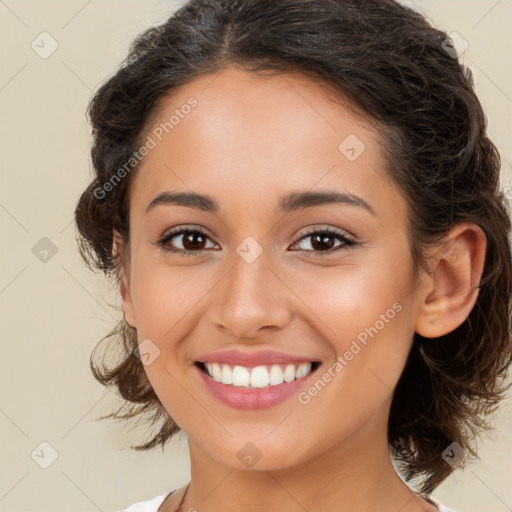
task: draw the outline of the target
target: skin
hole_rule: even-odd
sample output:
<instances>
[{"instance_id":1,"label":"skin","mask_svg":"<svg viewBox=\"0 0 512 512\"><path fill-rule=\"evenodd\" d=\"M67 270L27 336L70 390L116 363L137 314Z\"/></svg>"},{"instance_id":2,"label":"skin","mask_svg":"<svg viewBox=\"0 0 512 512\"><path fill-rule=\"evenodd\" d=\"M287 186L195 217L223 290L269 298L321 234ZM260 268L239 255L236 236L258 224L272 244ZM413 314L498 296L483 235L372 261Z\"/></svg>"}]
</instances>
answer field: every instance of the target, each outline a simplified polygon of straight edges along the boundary
<instances>
[{"instance_id":1,"label":"skin","mask_svg":"<svg viewBox=\"0 0 512 512\"><path fill-rule=\"evenodd\" d=\"M201 76L175 90L163 100L151 121L151 131L193 96L199 104L147 154L132 179L130 202L130 245L117 235L113 250L122 271L120 287L126 321L137 330L139 342L148 338L161 352L144 370L165 408L188 436L192 481L181 510L192 507L201 512L275 510L283 511L432 512L436 508L412 492L397 475L390 461L386 430L393 391L406 362L415 331L426 337L438 337L457 328L469 314L477 297L486 245L482 230L469 222L455 226L429 257L431 273L421 272L419 283L415 280L407 233L407 206L399 191L387 177L378 128L370 120L342 103L334 103L321 84L294 73L260 77L231 67L214 76ZM309 403L301 405L295 396L280 404L258 411L232 409L215 398L202 383L193 364L204 353L228 348L255 349L272 348L323 362L316 374L323 374L366 328L374 325L397 301L403 307ZM375 214L352 204L325 204L278 215L274 211L280 197L288 192L327 190L356 194L374 208ZM183 257L163 250L155 242L172 227L200 228L206 235L198 255L188 246L190 256ZM164 190L208 194L221 206L216 214L183 206L162 204L145 213L148 204ZM308 227L320 230L329 227L357 241L355 246L347 247L335 236L328 241L339 249L326 256L311 237L299 241ZM351 162L337 147L351 133L365 143L365 150ZM255 239L264 252L248 264L235 250L248 235ZM247 442L255 444L262 458L250 469L236 456ZM183 494L185 486L165 500L158 512L174 512ZM183 236L177 235L166 244L183 250ZM311 257L301 254L298 249L310 250Z\"/></svg>"}]
</instances>

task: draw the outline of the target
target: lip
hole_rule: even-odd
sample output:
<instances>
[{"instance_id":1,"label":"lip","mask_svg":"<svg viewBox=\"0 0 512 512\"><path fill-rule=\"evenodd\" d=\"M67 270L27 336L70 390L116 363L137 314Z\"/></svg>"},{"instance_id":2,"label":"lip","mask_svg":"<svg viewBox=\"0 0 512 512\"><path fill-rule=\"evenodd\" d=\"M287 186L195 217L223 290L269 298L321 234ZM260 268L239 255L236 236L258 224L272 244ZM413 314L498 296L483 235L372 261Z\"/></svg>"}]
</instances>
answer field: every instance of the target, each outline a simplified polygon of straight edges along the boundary
<instances>
[{"instance_id":1,"label":"lip","mask_svg":"<svg viewBox=\"0 0 512 512\"><path fill-rule=\"evenodd\" d=\"M203 362L236 365L244 366L250 368L257 366L264 365L313 362L320 362L316 359L272 350L266 350L250 351L238 349L216 351L203 355L196 361Z\"/></svg>"},{"instance_id":2,"label":"lip","mask_svg":"<svg viewBox=\"0 0 512 512\"><path fill-rule=\"evenodd\" d=\"M251 410L267 408L283 402L299 392L307 383L312 376L317 374L320 364L305 376L288 383L284 382L278 385L261 388L246 389L245 387L237 387L217 382L205 372L196 364L194 367L200 379L209 391L219 400L223 403L235 409L246 410Z\"/></svg>"}]
</instances>

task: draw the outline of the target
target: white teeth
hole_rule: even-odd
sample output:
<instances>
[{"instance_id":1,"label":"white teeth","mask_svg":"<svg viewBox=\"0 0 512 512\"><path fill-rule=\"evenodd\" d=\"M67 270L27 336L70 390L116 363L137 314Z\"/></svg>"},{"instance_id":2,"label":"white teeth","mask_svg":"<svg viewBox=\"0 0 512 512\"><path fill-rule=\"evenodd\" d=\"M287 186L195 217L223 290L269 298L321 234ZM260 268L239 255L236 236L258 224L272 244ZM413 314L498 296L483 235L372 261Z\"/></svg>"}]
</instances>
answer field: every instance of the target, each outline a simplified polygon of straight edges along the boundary
<instances>
[{"instance_id":1,"label":"white teeth","mask_svg":"<svg viewBox=\"0 0 512 512\"><path fill-rule=\"evenodd\" d=\"M272 365L269 372L269 367L263 365L251 368L236 365L232 366L227 364L209 363L204 363L210 376L216 381L225 384L230 384L236 387L255 388L262 388L281 384L284 382L291 382L296 379L306 376L311 370L311 363L305 363L295 366L294 364L282 365Z\"/></svg>"},{"instance_id":2,"label":"white teeth","mask_svg":"<svg viewBox=\"0 0 512 512\"><path fill-rule=\"evenodd\" d=\"M269 373L269 381L270 385L277 385L282 383L284 379L283 374L283 373L280 367L276 365L273 365Z\"/></svg>"},{"instance_id":3,"label":"white teeth","mask_svg":"<svg viewBox=\"0 0 512 512\"><path fill-rule=\"evenodd\" d=\"M244 367L240 366L235 366L232 372L232 384L235 386L250 386L250 375L248 369ZM227 365L223 365L223 377L227 372L231 373L230 369ZM223 383L226 384L223 378Z\"/></svg>"},{"instance_id":4,"label":"white teeth","mask_svg":"<svg viewBox=\"0 0 512 512\"><path fill-rule=\"evenodd\" d=\"M309 373L311 367L307 368L307 366L305 365L301 365L298 369L296 374L296 378L300 378L304 376L308 373Z\"/></svg>"},{"instance_id":5,"label":"white teeth","mask_svg":"<svg viewBox=\"0 0 512 512\"><path fill-rule=\"evenodd\" d=\"M213 378L215 380L218 382L222 382L222 370L219 364L217 363L212 363L214 364L210 364L210 368L208 369L210 374Z\"/></svg>"},{"instance_id":6,"label":"white teeth","mask_svg":"<svg viewBox=\"0 0 512 512\"><path fill-rule=\"evenodd\" d=\"M283 376L284 381L289 382L293 381L296 377L296 373L295 366L291 364L286 367Z\"/></svg>"},{"instance_id":7,"label":"white teeth","mask_svg":"<svg viewBox=\"0 0 512 512\"><path fill-rule=\"evenodd\" d=\"M227 384L231 384L233 380L232 373L224 364L221 368L221 374L220 381Z\"/></svg>"},{"instance_id":8,"label":"white teeth","mask_svg":"<svg viewBox=\"0 0 512 512\"><path fill-rule=\"evenodd\" d=\"M259 366L253 368L250 375L250 385L253 387L261 388L269 385L270 381L269 373L265 367L266 366Z\"/></svg>"}]
</instances>

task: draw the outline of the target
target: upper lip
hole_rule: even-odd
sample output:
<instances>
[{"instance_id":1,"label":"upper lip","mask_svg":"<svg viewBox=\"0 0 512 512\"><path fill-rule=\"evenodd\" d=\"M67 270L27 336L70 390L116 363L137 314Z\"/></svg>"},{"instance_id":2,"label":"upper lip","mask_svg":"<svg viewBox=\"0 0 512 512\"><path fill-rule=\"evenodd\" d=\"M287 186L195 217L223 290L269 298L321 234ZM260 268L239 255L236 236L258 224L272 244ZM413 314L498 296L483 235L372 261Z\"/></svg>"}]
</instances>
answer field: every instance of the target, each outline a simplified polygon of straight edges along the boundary
<instances>
[{"instance_id":1,"label":"upper lip","mask_svg":"<svg viewBox=\"0 0 512 512\"><path fill-rule=\"evenodd\" d=\"M257 350L259 351L235 350L234 349L217 351L202 355L197 362L210 363L222 363L234 365L246 366L250 367L254 366L293 363L318 362L313 358L306 357L272 350Z\"/></svg>"}]
</instances>

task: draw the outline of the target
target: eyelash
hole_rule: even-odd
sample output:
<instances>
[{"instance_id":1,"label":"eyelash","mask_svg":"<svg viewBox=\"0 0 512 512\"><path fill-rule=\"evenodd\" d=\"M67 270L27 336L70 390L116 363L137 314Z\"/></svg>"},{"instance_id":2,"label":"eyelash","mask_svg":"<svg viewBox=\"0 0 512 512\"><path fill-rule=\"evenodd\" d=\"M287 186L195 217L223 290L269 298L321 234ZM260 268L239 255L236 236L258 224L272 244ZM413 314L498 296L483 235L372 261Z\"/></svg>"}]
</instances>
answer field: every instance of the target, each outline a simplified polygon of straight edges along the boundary
<instances>
[{"instance_id":1,"label":"eyelash","mask_svg":"<svg viewBox=\"0 0 512 512\"><path fill-rule=\"evenodd\" d=\"M342 241L343 245L338 246L325 251L320 251L300 249L296 251L303 254L307 257L325 257L330 255L343 248L348 249L357 245L357 242L343 234L335 230L327 228L321 229L312 229L301 236L294 245L313 235L320 234L327 234L335 237ZM194 251L172 248L168 244L171 239L178 235L189 234L197 234L209 238L203 231L197 229L183 228L177 227L157 240L156 245L163 249L164 251L173 253L181 257L186 257L201 254L209 249L203 249Z\"/></svg>"}]
</instances>

